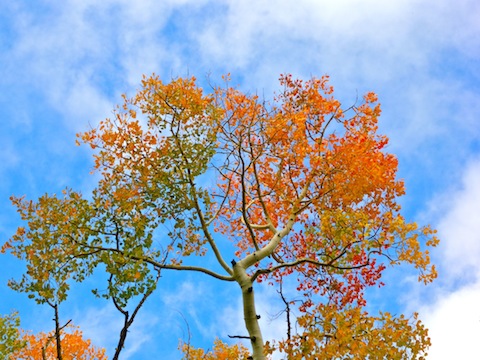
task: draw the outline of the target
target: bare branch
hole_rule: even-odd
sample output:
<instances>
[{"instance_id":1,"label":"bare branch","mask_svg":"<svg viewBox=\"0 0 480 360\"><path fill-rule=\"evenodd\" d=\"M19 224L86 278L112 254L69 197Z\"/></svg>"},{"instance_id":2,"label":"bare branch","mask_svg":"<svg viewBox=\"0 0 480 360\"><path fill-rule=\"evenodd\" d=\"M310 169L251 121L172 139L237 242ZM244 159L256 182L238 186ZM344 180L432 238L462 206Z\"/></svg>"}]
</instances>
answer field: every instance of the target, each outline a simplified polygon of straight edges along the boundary
<instances>
[{"instance_id":1,"label":"bare branch","mask_svg":"<svg viewBox=\"0 0 480 360\"><path fill-rule=\"evenodd\" d=\"M290 308L290 304L285 298L283 292L283 286L282 288L283 283L284 282L280 281L280 290L276 291L280 294L281 298L285 305L286 316L287 322L287 339L290 340L291 338L291 327L290 312L291 312Z\"/></svg>"},{"instance_id":2,"label":"bare branch","mask_svg":"<svg viewBox=\"0 0 480 360\"><path fill-rule=\"evenodd\" d=\"M229 338L235 338L246 339L254 341L250 336L233 335L232 335L228 335Z\"/></svg>"}]
</instances>

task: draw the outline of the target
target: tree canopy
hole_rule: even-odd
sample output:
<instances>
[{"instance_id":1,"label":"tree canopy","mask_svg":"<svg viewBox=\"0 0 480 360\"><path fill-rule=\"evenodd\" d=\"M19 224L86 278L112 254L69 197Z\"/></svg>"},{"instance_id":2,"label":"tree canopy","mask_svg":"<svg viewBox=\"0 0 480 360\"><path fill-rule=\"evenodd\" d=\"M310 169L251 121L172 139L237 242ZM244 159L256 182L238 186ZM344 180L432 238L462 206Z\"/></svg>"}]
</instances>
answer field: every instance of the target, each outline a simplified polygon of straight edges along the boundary
<instances>
[{"instance_id":1,"label":"tree canopy","mask_svg":"<svg viewBox=\"0 0 480 360\"><path fill-rule=\"evenodd\" d=\"M336 98L326 76L303 81L284 74L280 78L281 90L269 101L231 87L227 76L224 84L205 94L194 78L177 78L165 84L157 75L143 78L141 87L133 97L123 96L124 103L117 107L113 118L104 120L96 127L79 135L79 140L94 149L95 170L100 176L97 187L87 196L68 188L60 196L47 194L35 201L19 197L11 198L26 224L2 248L27 261L28 270L23 279L12 282L12 288L59 303L65 300L73 280L82 281L102 265L109 276L108 289L104 297L111 298L120 310L136 298L145 299L157 286L159 272L171 270L199 272L219 280L238 283L252 359L263 359L275 350L287 353L290 359L337 358L419 358L425 354L429 344L428 334L415 313L411 319L382 312L375 316L367 313L365 291L369 287L382 285L381 275L388 265L411 264L418 272L418 280L429 284L437 275L430 261L428 248L438 244L434 229L406 221L397 199L405 193L404 183L397 178L397 158L386 151L387 137L378 133L378 121L381 111L375 93L366 93L361 103L345 108ZM289 325L285 338L264 340L259 324L254 295L260 282L280 286L287 277L296 279L300 302L285 301L286 307L296 307L302 314L297 318L298 332ZM190 257L211 257L218 264L212 268L190 264ZM203 352L187 345L182 350L203 356ZM235 356L245 356L244 348L232 348ZM224 251L227 242L237 249L233 254ZM225 344L217 342L214 351L223 352Z\"/></svg>"}]
</instances>

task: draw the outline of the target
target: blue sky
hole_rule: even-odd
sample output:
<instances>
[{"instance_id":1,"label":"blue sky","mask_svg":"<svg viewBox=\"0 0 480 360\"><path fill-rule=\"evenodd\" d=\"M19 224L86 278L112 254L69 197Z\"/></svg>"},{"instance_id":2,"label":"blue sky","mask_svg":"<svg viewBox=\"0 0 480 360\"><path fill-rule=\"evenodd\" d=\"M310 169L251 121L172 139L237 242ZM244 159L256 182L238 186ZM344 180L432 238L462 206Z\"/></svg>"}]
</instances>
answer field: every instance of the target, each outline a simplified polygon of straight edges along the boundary
<instances>
[{"instance_id":1,"label":"blue sky","mask_svg":"<svg viewBox=\"0 0 480 360\"><path fill-rule=\"evenodd\" d=\"M238 86L246 91L270 94L277 88L279 73L289 73L304 78L328 74L342 102L347 105L367 91L377 91L383 110L379 129L391 138L389 150L400 158L399 176L406 181L407 195L401 200L408 218L437 227L442 243L433 255L441 277L428 288L415 283L407 272L390 272L387 276L395 282L383 295L372 294L372 303L407 313L418 309L430 330L433 343L430 359L470 358L477 353L480 329L480 104L480 3L475 0L423 0L383 1L379 0L295 1L115 0L46 0L2 2L0 6L0 163L0 242L10 237L20 222L8 199L13 194L35 198L46 192L54 193L68 186L86 193L95 185L95 177L89 175L93 161L88 147L75 147L75 133L86 130L111 114L122 93L134 94L143 74L156 73L166 80L172 77L194 75L205 85L207 74L216 79L229 72ZM176 276L164 273L161 289L146 304L128 338L124 359L143 359L154 353L163 353L166 359L180 358L176 348L179 338L186 338L189 326L194 345L211 344L215 336L243 333L239 303L234 283L219 287L217 283L199 275ZM88 283L73 292L61 311L65 320L72 318L96 344L112 349L121 320L109 303L95 300L88 296ZM37 306L24 295L15 293L6 287L7 279L21 275L23 265L9 256L2 256L0 261L0 314L19 309L23 328L49 331L53 326L50 309ZM273 316L280 308L269 289L259 289L259 309ZM266 318L263 324L266 338L282 334L283 321Z\"/></svg>"}]
</instances>

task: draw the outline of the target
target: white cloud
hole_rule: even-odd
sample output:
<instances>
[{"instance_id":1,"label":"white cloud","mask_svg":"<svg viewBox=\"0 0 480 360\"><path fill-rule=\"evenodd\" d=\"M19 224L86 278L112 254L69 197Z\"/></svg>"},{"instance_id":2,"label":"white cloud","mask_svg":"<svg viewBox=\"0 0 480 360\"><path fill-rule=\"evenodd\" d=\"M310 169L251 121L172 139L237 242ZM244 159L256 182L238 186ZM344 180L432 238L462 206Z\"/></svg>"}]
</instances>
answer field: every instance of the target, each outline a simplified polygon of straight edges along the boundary
<instances>
[{"instance_id":1,"label":"white cloud","mask_svg":"<svg viewBox=\"0 0 480 360\"><path fill-rule=\"evenodd\" d=\"M75 322L74 324L80 327L83 333L85 338L91 339L93 344L97 346L104 347L108 349L114 349L116 344L117 344L119 331L122 325L122 320L119 313L110 304L97 308L98 307L93 308L81 309L81 313L74 314L73 318Z\"/></svg>"},{"instance_id":2,"label":"white cloud","mask_svg":"<svg viewBox=\"0 0 480 360\"><path fill-rule=\"evenodd\" d=\"M85 338L91 339L94 346L103 347L110 351L115 351L123 324L123 316L110 304L101 307L82 309L80 314L73 316L74 319L80 319L74 324L79 326L83 333ZM133 324L129 329L124 349L122 351L122 358L129 359L134 359L135 354L146 344L152 340L152 331L158 324L158 319L156 315L141 309ZM106 354L110 356L113 354Z\"/></svg>"},{"instance_id":3,"label":"white cloud","mask_svg":"<svg viewBox=\"0 0 480 360\"><path fill-rule=\"evenodd\" d=\"M480 309L479 305L480 293L480 280L474 284L469 285L450 293L446 292L439 295L434 304L421 310L422 317L429 330L429 335L432 340L432 346L428 352L429 353L428 360L435 360L466 359L471 359L478 354L478 337L480 333Z\"/></svg>"},{"instance_id":4,"label":"white cloud","mask_svg":"<svg viewBox=\"0 0 480 360\"><path fill-rule=\"evenodd\" d=\"M439 234L442 241L440 249L442 253L442 267L445 272L442 276L447 276L448 279L465 280L476 278L480 279L480 269L478 265L480 260L480 161L474 161L467 168L462 178L461 189L450 191L445 195L444 203L441 207L446 213L438 225Z\"/></svg>"},{"instance_id":5,"label":"white cloud","mask_svg":"<svg viewBox=\"0 0 480 360\"><path fill-rule=\"evenodd\" d=\"M382 78L385 82L392 76L394 71L408 64L423 65L434 48L453 40L461 30L447 36L446 31L442 25L448 24L451 28L455 23L442 6L433 2L431 7L417 1L387 2L375 0L365 1L338 1L334 2L302 0L293 3L289 1L278 1L274 6L264 1L231 1L211 19L207 18L198 29L197 38L205 61L214 61L233 68L249 66L263 70L255 75L267 72L277 76L279 65L282 70L301 71L306 63L315 63L324 67L324 71L334 71L345 76L344 81L353 77ZM459 12L457 6L453 3L448 6Z\"/></svg>"},{"instance_id":6,"label":"white cloud","mask_svg":"<svg viewBox=\"0 0 480 360\"><path fill-rule=\"evenodd\" d=\"M183 327L184 323L178 323L181 317L185 317L189 327L191 327L200 332L201 335L210 339L215 332L212 332L213 321L205 321L206 314L216 314L218 310L218 304L223 299L217 298L218 294L212 288L211 284L204 282L193 282L189 280L180 283L178 287L169 292L162 295L162 300L166 308L170 310L171 317L176 317L175 327ZM211 319L215 316L210 316L206 318ZM180 314L180 318L176 315Z\"/></svg>"},{"instance_id":7,"label":"white cloud","mask_svg":"<svg viewBox=\"0 0 480 360\"><path fill-rule=\"evenodd\" d=\"M429 359L437 360L456 359L468 359L478 352L478 336L480 332L480 310L479 306L480 292L480 228L480 161L473 161L466 169L462 177L461 188L449 191L444 195L436 199L433 211L437 214L441 212L445 212L438 225L439 235L441 242L438 255L435 260L439 266L439 277L438 282L428 296L423 296L424 300L420 307L420 313L426 325L429 329L432 342ZM419 297L412 297L412 301L417 302ZM420 305L416 304L417 310Z\"/></svg>"},{"instance_id":8,"label":"white cloud","mask_svg":"<svg viewBox=\"0 0 480 360\"><path fill-rule=\"evenodd\" d=\"M366 90L379 91L380 101L385 105L381 126L394 138L392 142L395 152L407 154L420 162L426 162L433 152L426 153L424 144L442 142L441 156L448 157L448 164L453 163L462 152L448 153L447 149L461 141L467 142L480 136L476 125L478 106L463 77L455 76L456 68L440 68L440 59L453 58L462 51L478 56L478 39L474 35L479 33L480 27L474 20L480 12L480 2L466 1L459 5L450 1L415 1L388 2L375 0L363 1L300 1L293 3L289 1L277 1L274 7L263 1L230 1L212 16L193 20L186 25L192 29L190 36L198 43L202 67L207 68L244 74L243 82L248 91L265 91L268 97L271 91L278 88L277 78L280 73L289 72L301 77L318 76L328 73L340 96L344 99L346 95L345 105L349 105ZM469 25L464 27L462 18Z\"/></svg>"},{"instance_id":9,"label":"white cloud","mask_svg":"<svg viewBox=\"0 0 480 360\"><path fill-rule=\"evenodd\" d=\"M64 114L75 131L83 130L88 121L92 122L109 115L113 103L118 102L118 94L137 87L142 75L156 72L168 76L182 75L191 69L199 76L208 71L236 71L248 68L248 76L255 79L255 86L245 79L250 91L276 88L279 72L291 72L306 76L331 73L333 82L353 93L368 81L369 86L377 90L380 84L404 83L431 61L440 47L472 52L475 30L479 28L473 20L480 7L471 1L458 4L446 2L427 4L413 0L392 3L377 0L324 2L307 0L298 2L280 1L273 6L263 1L226 2L208 1L157 2L152 0L103 2L71 0L64 3L49 14L36 15L27 8L16 8L15 13L18 37L6 63L23 70L26 83L43 89L53 106ZM407 129L418 126L434 117L418 113L408 120ZM427 114L431 114L428 100L437 94L423 91L420 101ZM430 126L420 131L408 131L408 138L426 133ZM470 26L459 26L459 18L465 18ZM418 91L400 86L397 91ZM429 79L419 79L425 87Z\"/></svg>"},{"instance_id":10,"label":"white cloud","mask_svg":"<svg viewBox=\"0 0 480 360\"><path fill-rule=\"evenodd\" d=\"M51 11L43 12L32 12L30 8L18 6L10 10L15 21L14 44L7 55L0 59L11 71L4 73L7 79L14 87L21 86L41 91L52 107L64 115L68 127L78 131L84 128L88 121L93 123L110 114L113 106L112 102L118 102L119 94L139 85L141 74L164 70L162 64L166 64L178 62L176 53L168 48L166 37L161 32L168 22L173 10L181 5L174 3L159 3L151 0L139 1L107 1L99 2L70 0L58 6L47 4Z\"/></svg>"}]
</instances>

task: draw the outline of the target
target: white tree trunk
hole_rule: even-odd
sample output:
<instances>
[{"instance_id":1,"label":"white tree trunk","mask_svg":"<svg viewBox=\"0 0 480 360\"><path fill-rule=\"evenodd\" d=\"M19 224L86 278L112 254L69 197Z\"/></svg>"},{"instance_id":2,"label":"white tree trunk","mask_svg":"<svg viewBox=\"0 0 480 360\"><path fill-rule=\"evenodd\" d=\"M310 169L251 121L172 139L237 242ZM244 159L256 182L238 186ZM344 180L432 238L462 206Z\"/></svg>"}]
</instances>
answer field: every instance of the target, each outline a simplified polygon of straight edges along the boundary
<instances>
[{"instance_id":1,"label":"white tree trunk","mask_svg":"<svg viewBox=\"0 0 480 360\"><path fill-rule=\"evenodd\" d=\"M258 319L255 307L254 292L251 278L247 275L246 271L241 265L237 264L234 268L234 276L241 288L242 292L243 308L245 325L249 335L253 352L253 360L265 360L263 339L260 328L258 323Z\"/></svg>"}]
</instances>

